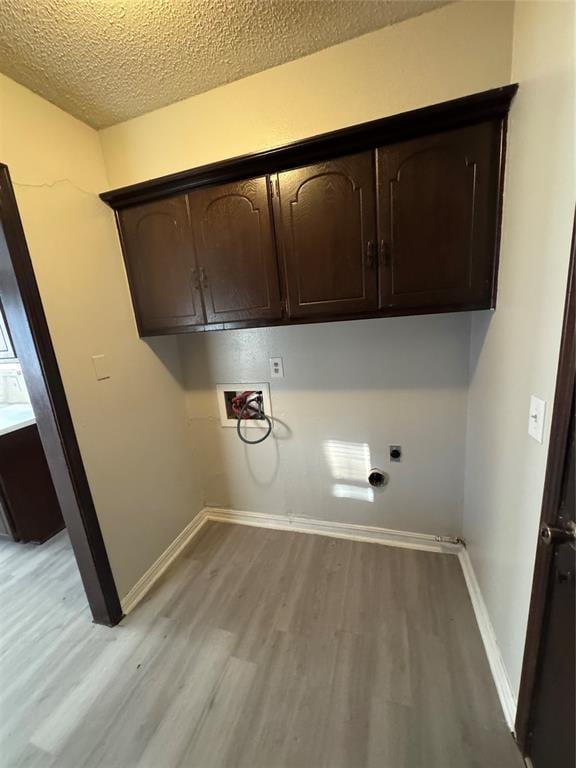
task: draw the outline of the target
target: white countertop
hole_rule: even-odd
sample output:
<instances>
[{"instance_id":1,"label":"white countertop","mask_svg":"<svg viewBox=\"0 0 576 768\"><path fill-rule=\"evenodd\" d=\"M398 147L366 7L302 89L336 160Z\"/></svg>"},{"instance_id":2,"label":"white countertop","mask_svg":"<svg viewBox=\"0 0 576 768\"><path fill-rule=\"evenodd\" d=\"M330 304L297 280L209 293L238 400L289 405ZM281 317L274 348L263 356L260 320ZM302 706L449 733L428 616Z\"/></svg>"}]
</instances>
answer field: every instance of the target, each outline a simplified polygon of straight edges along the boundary
<instances>
[{"instance_id":1,"label":"white countertop","mask_svg":"<svg viewBox=\"0 0 576 768\"><path fill-rule=\"evenodd\" d=\"M34 413L30 404L9 404L7 405L0 405L0 436L28 426L36 423Z\"/></svg>"}]
</instances>

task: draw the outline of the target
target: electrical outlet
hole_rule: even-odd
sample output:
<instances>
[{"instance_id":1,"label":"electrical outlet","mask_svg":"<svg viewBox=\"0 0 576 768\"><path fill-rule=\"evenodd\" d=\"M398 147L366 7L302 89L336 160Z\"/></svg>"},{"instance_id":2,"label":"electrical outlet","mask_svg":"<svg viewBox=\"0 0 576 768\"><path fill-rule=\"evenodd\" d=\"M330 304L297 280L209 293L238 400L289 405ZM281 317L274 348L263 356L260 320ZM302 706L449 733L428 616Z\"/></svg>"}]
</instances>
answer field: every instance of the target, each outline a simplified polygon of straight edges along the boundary
<instances>
[{"instance_id":1,"label":"electrical outlet","mask_svg":"<svg viewBox=\"0 0 576 768\"><path fill-rule=\"evenodd\" d=\"M271 378L284 378L283 360L282 357L270 357L269 360L270 370L270 374Z\"/></svg>"}]
</instances>

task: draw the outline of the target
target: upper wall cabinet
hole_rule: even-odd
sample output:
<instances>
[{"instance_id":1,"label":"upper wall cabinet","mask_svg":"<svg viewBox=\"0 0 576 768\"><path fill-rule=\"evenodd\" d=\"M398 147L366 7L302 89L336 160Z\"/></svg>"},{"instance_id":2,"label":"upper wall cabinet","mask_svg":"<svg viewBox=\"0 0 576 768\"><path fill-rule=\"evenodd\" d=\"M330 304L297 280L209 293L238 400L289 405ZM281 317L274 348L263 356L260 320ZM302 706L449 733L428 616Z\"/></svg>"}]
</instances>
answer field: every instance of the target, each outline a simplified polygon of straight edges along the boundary
<instances>
[{"instance_id":1,"label":"upper wall cabinet","mask_svg":"<svg viewBox=\"0 0 576 768\"><path fill-rule=\"evenodd\" d=\"M292 145L195 169L102 194L116 212L140 335L411 314L495 308L507 114L517 86L512 85L304 140Z\"/></svg>"},{"instance_id":2,"label":"upper wall cabinet","mask_svg":"<svg viewBox=\"0 0 576 768\"><path fill-rule=\"evenodd\" d=\"M268 189L266 176L254 179L195 191L189 195L193 234L207 321L213 323L281 318L282 312L280 297L277 260Z\"/></svg>"},{"instance_id":3,"label":"upper wall cabinet","mask_svg":"<svg viewBox=\"0 0 576 768\"><path fill-rule=\"evenodd\" d=\"M440 133L377 149L378 185L378 216L381 258L380 283L380 308L464 306L484 302L490 306L494 284L500 161L500 133L494 121L462 129Z\"/></svg>"},{"instance_id":4,"label":"upper wall cabinet","mask_svg":"<svg viewBox=\"0 0 576 768\"><path fill-rule=\"evenodd\" d=\"M374 310L378 307L377 286L375 187L373 152L360 154L296 169L279 174L278 181L280 216L279 236L284 262L289 317L297 318L321 315L337 316Z\"/></svg>"},{"instance_id":5,"label":"upper wall cabinet","mask_svg":"<svg viewBox=\"0 0 576 768\"><path fill-rule=\"evenodd\" d=\"M191 237L187 198L183 195L124 209L118 213L118 223L138 326L141 335L148 335L158 332L176 332L205 322Z\"/></svg>"}]
</instances>

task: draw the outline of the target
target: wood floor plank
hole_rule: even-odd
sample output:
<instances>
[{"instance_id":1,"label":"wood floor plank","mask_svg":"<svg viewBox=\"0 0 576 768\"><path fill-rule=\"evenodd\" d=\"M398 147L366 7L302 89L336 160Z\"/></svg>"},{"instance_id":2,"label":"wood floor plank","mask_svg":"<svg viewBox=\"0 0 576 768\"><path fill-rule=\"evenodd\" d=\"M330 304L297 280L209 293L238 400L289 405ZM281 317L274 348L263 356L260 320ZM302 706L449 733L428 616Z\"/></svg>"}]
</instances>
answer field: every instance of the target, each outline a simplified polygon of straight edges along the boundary
<instances>
[{"instance_id":1,"label":"wood floor plank","mask_svg":"<svg viewBox=\"0 0 576 768\"><path fill-rule=\"evenodd\" d=\"M0 768L520 768L522 762L504 721L458 560L453 556L289 532L209 522L135 610L115 630L92 625L77 570L65 533L38 548L0 542Z\"/></svg>"},{"instance_id":2,"label":"wood floor plank","mask_svg":"<svg viewBox=\"0 0 576 768\"><path fill-rule=\"evenodd\" d=\"M192 737L188 741L188 745L178 764L179 768L203 768L207 766L214 768L223 768L236 759L237 746L233 739L234 725L243 718L245 705L255 676L256 665L250 662L232 657L228 661L221 677L215 689L207 701L200 721Z\"/></svg>"},{"instance_id":3,"label":"wood floor plank","mask_svg":"<svg viewBox=\"0 0 576 768\"><path fill-rule=\"evenodd\" d=\"M163 766L174 768L180 764L182 758L190 744L207 708L229 659L235 640L234 636L222 630L215 629L207 633L205 640L198 649L192 661L182 668L182 680L176 690L172 701L161 718L157 728L136 765L140 768L157 768Z\"/></svg>"}]
</instances>

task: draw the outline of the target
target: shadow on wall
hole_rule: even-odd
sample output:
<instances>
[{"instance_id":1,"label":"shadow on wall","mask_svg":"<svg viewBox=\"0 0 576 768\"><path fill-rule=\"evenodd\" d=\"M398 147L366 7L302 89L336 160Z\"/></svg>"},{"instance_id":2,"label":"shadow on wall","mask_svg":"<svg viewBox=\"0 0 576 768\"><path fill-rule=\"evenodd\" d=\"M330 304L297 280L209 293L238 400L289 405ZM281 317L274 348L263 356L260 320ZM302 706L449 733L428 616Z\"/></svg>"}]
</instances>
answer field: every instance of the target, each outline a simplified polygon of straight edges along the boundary
<instances>
[{"instance_id":1,"label":"shadow on wall","mask_svg":"<svg viewBox=\"0 0 576 768\"><path fill-rule=\"evenodd\" d=\"M147 338L142 340L162 363L166 369L170 372L175 381L184 389L186 388L186 380L182 363L182 359L179 353L178 340L174 337L168 336Z\"/></svg>"},{"instance_id":2,"label":"shadow on wall","mask_svg":"<svg viewBox=\"0 0 576 768\"><path fill-rule=\"evenodd\" d=\"M446 535L461 535L470 327L468 314L380 319L325 324L194 334L179 337L191 439L192 461L200 467L206 505L364 524ZM247 446L239 440L234 429L220 427L215 387L216 383L247 383L270 380L274 437L259 445ZM382 466L392 477L388 487L374 491L366 484L370 466ZM269 357L283 357L285 378L270 379ZM403 445L403 462L390 465L388 445Z\"/></svg>"},{"instance_id":3,"label":"shadow on wall","mask_svg":"<svg viewBox=\"0 0 576 768\"><path fill-rule=\"evenodd\" d=\"M471 325L470 340L469 377L469 382L473 381L479 362L483 347L491 325L494 313L490 311L479 311L470 314L470 321Z\"/></svg>"},{"instance_id":4,"label":"shadow on wall","mask_svg":"<svg viewBox=\"0 0 576 768\"><path fill-rule=\"evenodd\" d=\"M460 356L463 343L468 350L471 317L466 313L454 314L390 318L192 334L179 337L187 386L212 388L217 381L249 381L270 380L268 358L278 350L279 356L284 355L285 378L274 380L274 385L284 389L332 390L336 389L353 390L400 388L426 389L468 384L468 360L463 361ZM492 313L476 313L490 317Z\"/></svg>"}]
</instances>

